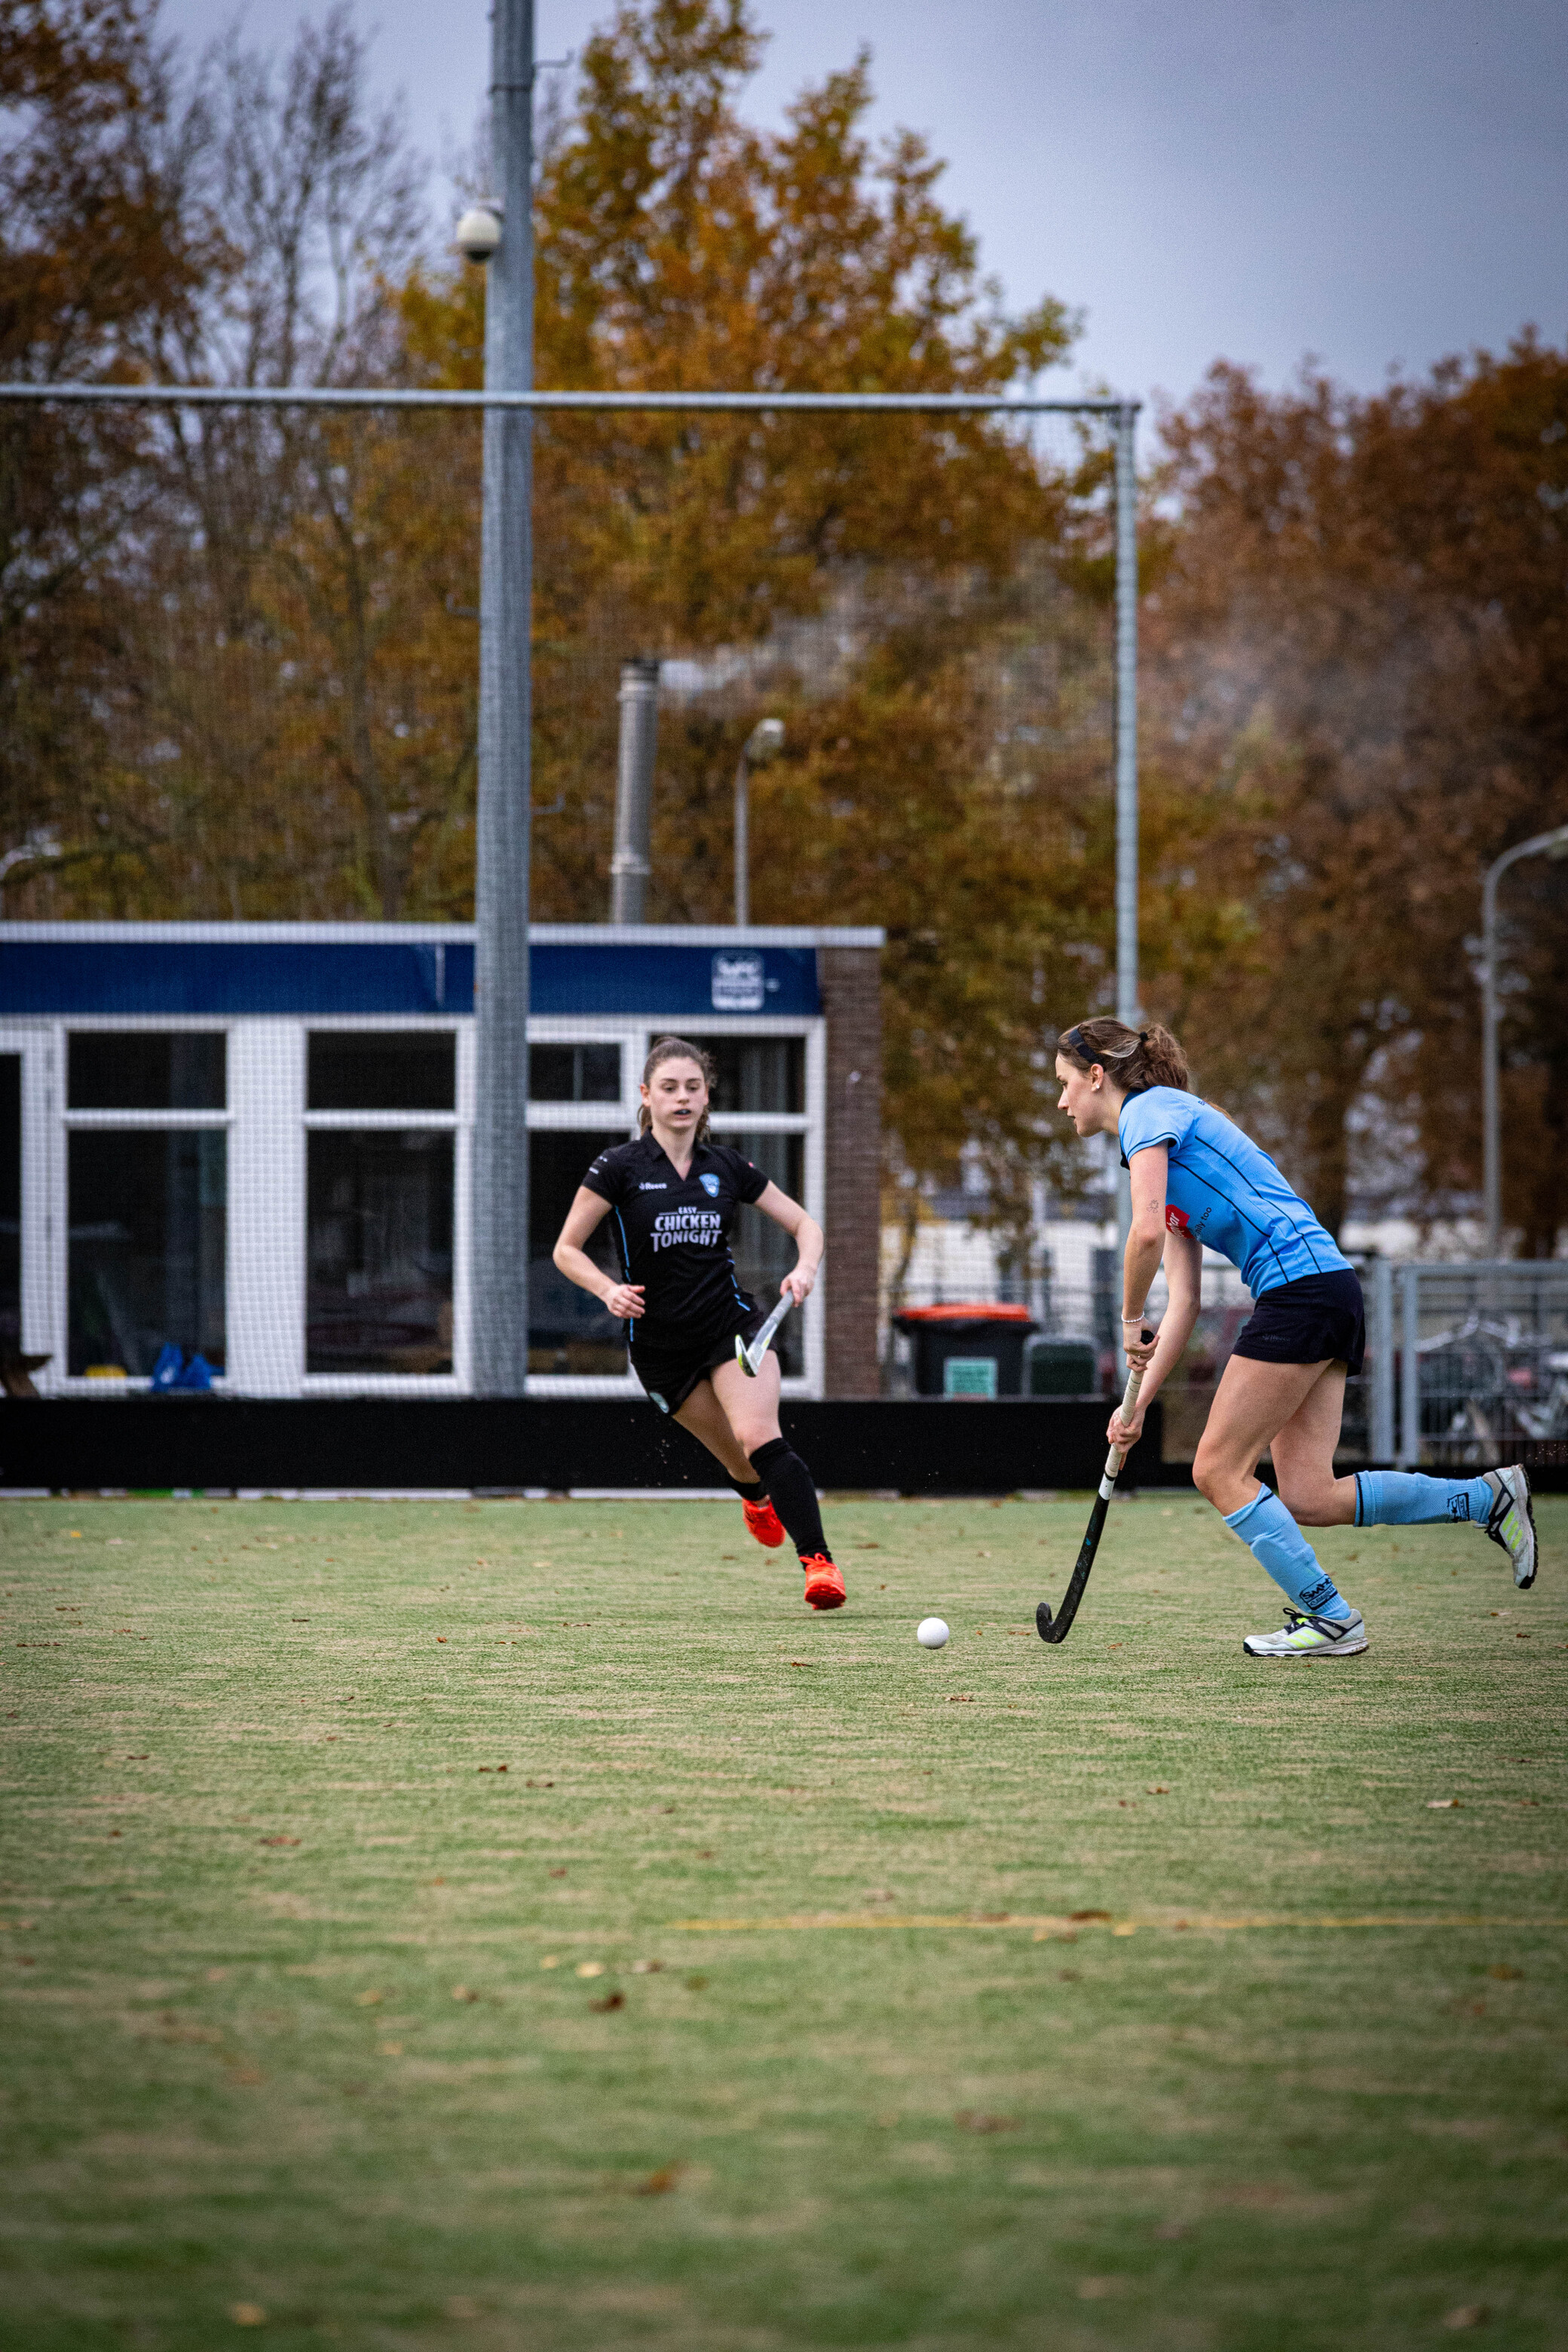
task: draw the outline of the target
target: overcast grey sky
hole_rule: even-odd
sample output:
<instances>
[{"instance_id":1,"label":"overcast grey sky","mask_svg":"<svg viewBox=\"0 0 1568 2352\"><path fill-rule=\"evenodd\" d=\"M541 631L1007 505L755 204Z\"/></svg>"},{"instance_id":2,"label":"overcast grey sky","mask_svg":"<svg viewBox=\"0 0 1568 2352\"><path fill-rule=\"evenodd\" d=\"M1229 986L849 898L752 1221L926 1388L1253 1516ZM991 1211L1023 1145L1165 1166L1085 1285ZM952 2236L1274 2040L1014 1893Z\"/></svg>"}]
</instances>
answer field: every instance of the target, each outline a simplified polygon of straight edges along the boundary
<instances>
[{"instance_id":1,"label":"overcast grey sky","mask_svg":"<svg viewBox=\"0 0 1568 2352\"><path fill-rule=\"evenodd\" d=\"M1370 390L1394 363L1419 371L1447 352L1501 346L1528 320L1558 343L1568 334L1568 4L1561 0L755 0L774 38L744 106L756 121L773 124L798 87L871 46L879 125L919 128L951 165L942 193L979 235L983 259L1019 307L1049 291L1088 315L1072 373L1130 393L1185 394L1216 356L1256 365L1277 384L1310 352L1342 380ZM437 165L470 139L488 73L488 0L359 0L381 89L405 91L414 134ZM578 48L608 0L537 0L539 55L547 59ZM278 45L320 0L248 0L243 16L253 40ZM224 0L163 0L163 24L198 44L227 21Z\"/></svg>"}]
</instances>

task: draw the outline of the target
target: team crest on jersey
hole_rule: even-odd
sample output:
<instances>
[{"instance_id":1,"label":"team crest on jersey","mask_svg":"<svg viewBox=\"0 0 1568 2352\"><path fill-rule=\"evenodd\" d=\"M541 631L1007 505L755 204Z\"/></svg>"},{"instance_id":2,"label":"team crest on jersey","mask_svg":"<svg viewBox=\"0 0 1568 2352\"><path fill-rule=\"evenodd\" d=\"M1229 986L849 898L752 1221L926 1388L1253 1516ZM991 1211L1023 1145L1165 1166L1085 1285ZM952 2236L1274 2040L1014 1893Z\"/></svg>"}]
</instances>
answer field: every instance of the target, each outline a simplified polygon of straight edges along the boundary
<instances>
[{"instance_id":1,"label":"team crest on jersey","mask_svg":"<svg viewBox=\"0 0 1568 2352\"><path fill-rule=\"evenodd\" d=\"M1164 1213L1167 1229L1173 1232L1186 1232L1189 1227L1189 1218L1187 1213L1168 1203Z\"/></svg>"},{"instance_id":2,"label":"team crest on jersey","mask_svg":"<svg viewBox=\"0 0 1568 2352\"><path fill-rule=\"evenodd\" d=\"M700 1174L699 1181L703 1190L712 1198L717 1198L720 1191L720 1178L715 1174L709 1171Z\"/></svg>"}]
</instances>

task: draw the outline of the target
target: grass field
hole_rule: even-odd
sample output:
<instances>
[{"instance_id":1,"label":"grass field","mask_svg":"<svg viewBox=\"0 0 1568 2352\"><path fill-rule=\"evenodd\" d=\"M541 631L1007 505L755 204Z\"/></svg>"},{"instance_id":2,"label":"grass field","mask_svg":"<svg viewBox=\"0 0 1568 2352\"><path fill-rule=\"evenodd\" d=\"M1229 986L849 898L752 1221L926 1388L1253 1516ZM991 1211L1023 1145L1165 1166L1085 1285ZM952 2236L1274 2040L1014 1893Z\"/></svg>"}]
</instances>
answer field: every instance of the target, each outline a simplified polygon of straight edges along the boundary
<instances>
[{"instance_id":1,"label":"grass field","mask_svg":"<svg viewBox=\"0 0 1568 2352\"><path fill-rule=\"evenodd\" d=\"M1480 2342L1554 2352L1567 2342L1563 1705L1568 1668L1568 1502L1541 1507L1545 1566L1533 1593L1515 1594L1501 1554L1468 1530L1336 1531L1322 1554L1370 1622L1372 1652L1343 1664L1251 1664L1238 1637L1278 1619L1271 1586L1194 1496L1119 1503L1073 1638L1049 1652L1032 1634L1034 1600L1060 1597L1086 1505L844 1503L828 1513L853 1605L820 1621L801 1608L793 1559L760 1553L720 1504L13 1502L0 1506L4 1576L0 2339L30 2352L209 2352L230 2344L490 2352L771 2352L816 2346L1399 2352L1477 2326ZM945 1654L921 1653L912 1624L935 1609L955 1628Z\"/></svg>"}]
</instances>

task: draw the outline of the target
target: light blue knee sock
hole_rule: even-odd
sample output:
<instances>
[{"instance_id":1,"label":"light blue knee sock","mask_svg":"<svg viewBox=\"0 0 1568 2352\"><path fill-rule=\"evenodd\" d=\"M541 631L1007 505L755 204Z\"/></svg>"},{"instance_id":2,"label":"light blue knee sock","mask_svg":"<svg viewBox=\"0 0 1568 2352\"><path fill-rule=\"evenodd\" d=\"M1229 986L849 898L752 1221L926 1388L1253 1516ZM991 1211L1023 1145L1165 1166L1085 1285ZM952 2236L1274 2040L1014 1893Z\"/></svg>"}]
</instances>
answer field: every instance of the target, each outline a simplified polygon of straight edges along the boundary
<instances>
[{"instance_id":1,"label":"light blue knee sock","mask_svg":"<svg viewBox=\"0 0 1568 2352\"><path fill-rule=\"evenodd\" d=\"M1226 1517L1226 1524L1237 1534L1297 1608L1309 1614L1345 1622L1353 1614L1283 1504L1266 1485L1250 1504Z\"/></svg>"},{"instance_id":2,"label":"light blue knee sock","mask_svg":"<svg viewBox=\"0 0 1568 2352\"><path fill-rule=\"evenodd\" d=\"M1474 1523L1485 1527L1495 1501L1494 1492L1484 1478L1446 1479L1415 1473L1370 1471L1356 1473L1356 1526L1429 1524L1440 1522Z\"/></svg>"}]
</instances>

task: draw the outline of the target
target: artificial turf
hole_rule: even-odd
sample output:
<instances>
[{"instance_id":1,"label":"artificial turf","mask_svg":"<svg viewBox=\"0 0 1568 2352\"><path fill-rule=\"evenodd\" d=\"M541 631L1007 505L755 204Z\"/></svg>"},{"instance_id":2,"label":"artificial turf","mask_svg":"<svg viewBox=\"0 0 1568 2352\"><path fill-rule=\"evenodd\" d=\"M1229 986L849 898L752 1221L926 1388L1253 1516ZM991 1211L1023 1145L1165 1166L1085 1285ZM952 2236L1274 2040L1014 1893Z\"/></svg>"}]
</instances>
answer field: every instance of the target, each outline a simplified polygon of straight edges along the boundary
<instances>
[{"instance_id":1,"label":"artificial turf","mask_svg":"<svg viewBox=\"0 0 1568 2352\"><path fill-rule=\"evenodd\" d=\"M1195 1497L1119 1501L1072 1640L1047 1650L1031 1630L1034 1600L1060 1598L1086 1504L841 1502L827 1516L853 1600L837 1616L807 1615L792 1557L758 1551L727 1504L60 1501L1 1504L5 1856L0 1864L0 2340L38 2352L207 2352L229 2343L484 2352L776 2352L836 2346L1397 2352L1475 2326L1493 2346L1558 2348L1566 2341L1563 1698L1568 1655L1568 1503L1543 1503L1542 1580L1518 1595L1501 1555L1470 1530L1334 1531L1321 1552L1370 1622L1372 1651L1350 1663L1250 1664L1238 1637L1278 1620L1273 1589ZM914 1622L935 1610L954 1627L945 1653L917 1648Z\"/></svg>"}]
</instances>

